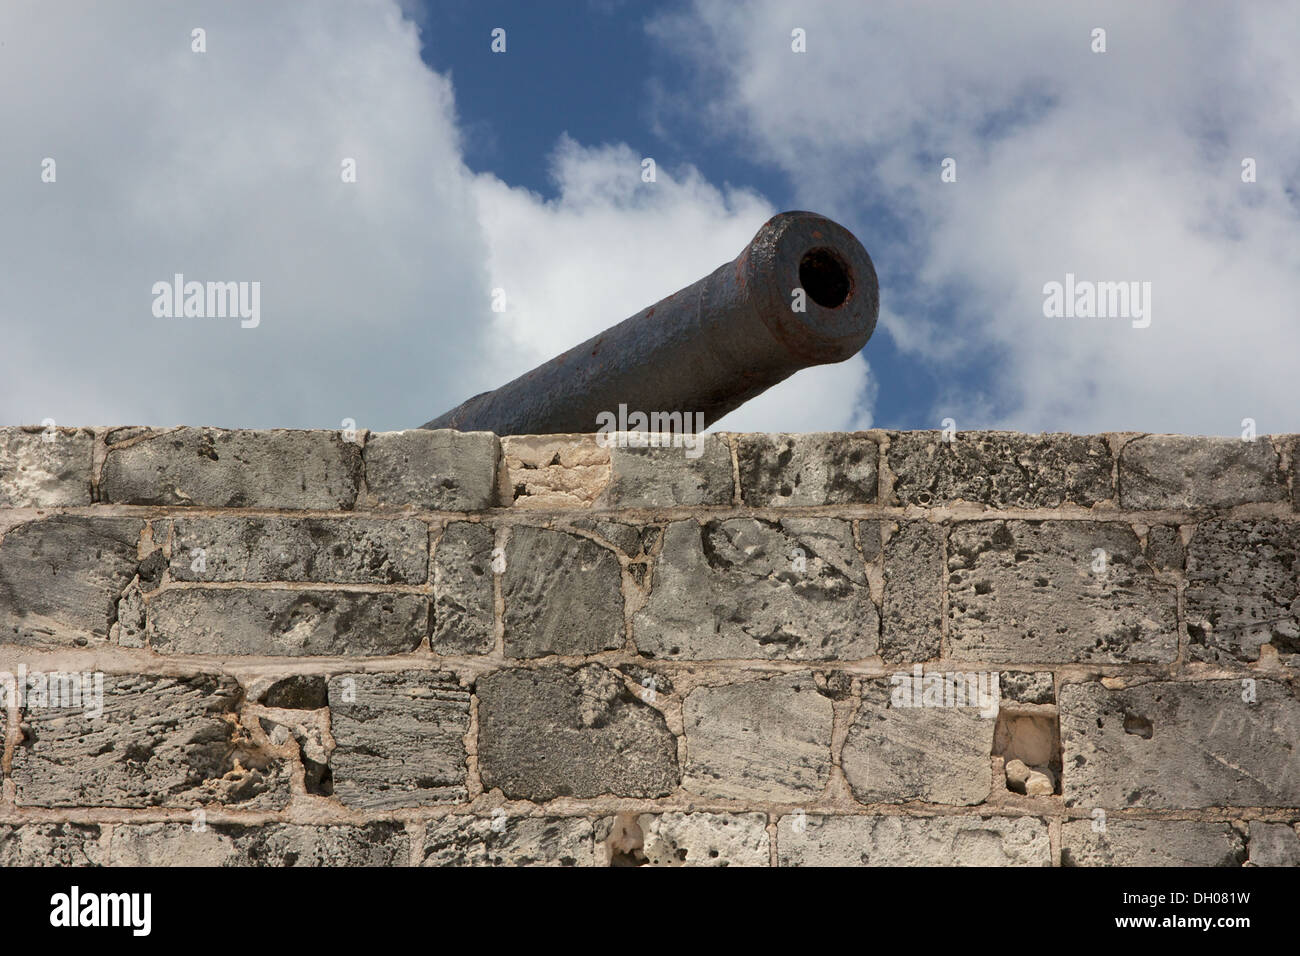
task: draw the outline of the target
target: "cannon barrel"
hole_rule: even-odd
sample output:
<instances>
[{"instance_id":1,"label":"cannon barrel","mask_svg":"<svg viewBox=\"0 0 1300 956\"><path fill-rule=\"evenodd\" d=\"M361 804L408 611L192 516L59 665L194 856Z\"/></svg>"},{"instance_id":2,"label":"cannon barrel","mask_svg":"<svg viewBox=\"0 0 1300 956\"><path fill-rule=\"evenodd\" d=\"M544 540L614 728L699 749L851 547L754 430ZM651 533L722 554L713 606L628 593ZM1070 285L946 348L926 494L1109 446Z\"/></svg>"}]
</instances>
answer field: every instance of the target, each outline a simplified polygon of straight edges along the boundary
<instances>
[{"instance_id":1,"label":"cannon barrel","mask_svg":"<svg viewBox=\"0 0 1300 956\"><path fill-rule=\"evenodd\" d=\"M764 224L737 257L701 279L493 391L481 393L422 426L515 435L595 432L601 415L617 415L620 407L647 415L682 413L689 432L698 412L706 426L804 367L847 360L863 347L875 328L879 303L877 276L867 251L847 229L817 214L796 211L779 214Z\"/></svg>"}]
</instances>

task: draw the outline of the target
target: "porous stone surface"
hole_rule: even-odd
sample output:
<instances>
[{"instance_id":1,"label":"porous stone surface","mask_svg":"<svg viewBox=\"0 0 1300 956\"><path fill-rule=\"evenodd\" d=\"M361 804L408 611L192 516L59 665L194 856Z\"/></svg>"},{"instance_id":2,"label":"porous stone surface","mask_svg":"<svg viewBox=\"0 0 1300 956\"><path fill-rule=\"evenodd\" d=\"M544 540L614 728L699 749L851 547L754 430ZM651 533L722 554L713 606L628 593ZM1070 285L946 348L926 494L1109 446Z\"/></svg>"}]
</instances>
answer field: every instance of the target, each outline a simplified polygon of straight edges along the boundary
<instances>
[{"instance_id":1,"label":"porous stone surface","mask_svg":"<svg viewBox=\"0 0 1300 956\"><path fill-rule=\"evenodd\" d=\"M1248 854L1250 863L1256 866L1282 866L1291 867L1300 866L1300 837L1295 824L1251 821L1249 825Z\"/></svg>"},{"instance_id":2,"label":"porous stone surface","mask_svg":"<svg viewBox=\"0 0 1300 956\"><path fill-rule=\"evenodd\" d=\"M1236 438L1170 435L1145 435L1128 441L1121 451L1119 463L1119 493L1121 506L1132 509L1223 508L1246 503L1284 501L1287 495L1286 478L1280 467L1279 456L1267 438L1246 441Z\"/></svg>"},{"instance_id":3,"label":"porous stone surface","mask_svg":"<svg viewBox=\"0 0 1300 956\"><path fill-rule=\"evenodd\" d=\"M332 431L229 431L220 429L183 427L175 430L128 433L118 442L118 433L108 434L109 445L99 487L102 502L149 505L196 505L209 507L350 510L356 499L362 467L361 447Z\"/></svg>"},{"instance_id":4,"label":"porous stone surface","mask_svg":"<svg viewBox=\"0 0 1300 956\"><path fill-rule=\"evenodd\" d=\"M1032 673L1004 671L999 673L999 692L1002 699L1027 704L1049 704L1054 702L1054 684L1052 672L1036 672Z\"/></svg>"},{"instance_id":5,"label":"porous stone surface","mask_svg":"<svg viewBox=\"0 0 1300 956\"><path fill-rule=\"evenodd\" d=\"M1124 819L1111 814L1106 817L1102 829L1100 819L1066 821L1061 827L1061 865L1072 866L1237 867L1246 859L1246 838L1230 824L1193 821Z\"/></svg>"},{"instance_id":6,"label":"porous stone surface","mask_svg":"<svg viewBox=\"0 0 1300 956\"><path fill-rule=\"evenodd\" d=\"M1070 807L1143 808L1258 807L1294 807L1300 804L1300 705L1291 686L1278 681L1252 677L1247 684L1240 680L1153 681L1126 687L1109 687L1093 681L1064 684L1060 696L1060 724L1063 752L1065 803Z\"/></svg>"},{"instance_id":7,"label":"porous stone surface","mask_svg":"<svg viewBox=\"0 0 1300 956\"><path fill-rule=\"evenodd\" d=\"M944 572L943 550L945 530L942 526L921 521L904 522L893 532L885 546L883 608L881 628L880 655L887 662L924 662L939 655L942 638L942 584ZM867 535L864 525L863 538Z\"/></svg>"},{"instance_id":8,"label":"porous stone surface","mask_svg":"<svg viewBox=\"0 0 1300 956\"><path fill-rule=\"evenodd\" d=\"M590 508L601 498L610 481L610 451L598 445L594 435L551 435L547 436L505 436L501 438L504 478L498 496L501 503L523 509Z\"/></svg>"},{"instance_id":9,"label":"porous stone surface","mask_svg":"<svg viewBox=\"0 0 1300 956\"><path fill-rule=\"evenodd\" d=\"M67 867L104 866L109 856L101 844L102 832L101 826L69 823L29 823L21 825L0 825L0 867Z\"/></svg>"},{"instance_id":10,"label":"porous stone surface","mask_svg":"<svg viewBox=\"0 0 1300 956\"><path fill-rule=\"evenodd\" d=\"M434 559L434 626L431 642L432 649L438 654L457 655L484 654L491 652L495 644L494 623L494 529L487 525L470 522L450 522L437 543Z\"/></svg>"},{"instance_id":11,"label":"porous stone surface","mask_svg":"<svg viewBox=\"0 0 1300 956\"><path fill-rule=\"evenodd\" d=\"M479 769L485 789L499 788L507 798L540 801L562 796L591 797L602 795L657 797L675 791L680 779L676 742L660 712L629 691L620 675L604 666L593 664L577 668L554 666L504 669L480 678L477 683L479 731Z\"/></svg>"},{"instance_id":12,"label":"porous stone surface","mask_svg":"<svg viewBox=\"0 0 1300 956\"><path fill-rule=\"evenodd\" d=\"M611 477L602 501L610 507L641 508L712 505L726 505L732 503L734 482L730 448L720 435L707 434L690 440L703 442L697 457L692 447L637 447L615 444L609 448Z\"/></svg>"},{"instance_id":13,"label":"porous stone surface","mask_svg":"<svg viewBox=\"0 0 1300 956\"><path fill-rule=\"evenodd\" d=\"M1042 819L1031 817L968 816L958 817L923 817L847 815L789 815L779 821L777 840L779 866L1051 866L1051 851L1047 825Z\"/></svg>"},{"instance_id":14,"label":"porous stone surface","mask_svg":"<svg viewBox=\"0 0 1300 956\"><path fill-rule=\"evenodd\" d=\"M636 865L725 867L732 866L768 866L770 862L770 844L766 815L761 813L742 813L738 814L699 812L693 813L670 812L659 814L642 814L636 817L636 826L641 838L641 845L633 854ZM605 821L605 829L612 827L612 821Z\"/></svg>"},{"instance_id":15,"label":"porous stone surface","mask_svg":"<svg viewBox=\"0 0 1300 956\"><path fill-rule=\"evenodd\" d=\"M1010 521L959 522L951 532L948 548L950 638L953 659L997 663L1134 662L1171 662L1177 655L1177 584L1158 579L1143 555L1132 527L1122 522Z\"/></svg>"},{"instance_id":16,"label":"porous stone surface","mask_svg":"<svg viewBox=\"0 0 1300 956\"><path fill-rule=\"evenodd\" d=\"M1292 521L1215 519L1198 525L1188 547L1185 610L1189 640L1187 650L1189 658L1218 664L1259 661L1261 645L1270 644L1284 663L1293 666L1300 665L1300 524Z\"/></svg>"},{"instance_id":17,"label":"porous stone surface","mask_svg":"<svg viewBox=\"0 0 1300 956\"><path fill-rule=\"evenodd\" d=\"M57 515L11 527L0 541L0 643L27 646L81 646L106 641L121 596L140 568L137 545L144 523L139 519Z\"/></svg>"},{"instance_id":18,"label":"porous stone surface","mask_svg":"<svg viewBox=\"0 0 1300 956\"><path fill-rule=\"evenodd\" d=\"M886 679L863 682L862 700L843 747L841 765L856 798L862 803L919 801L970 806L988 799L992 782L991 757L996 714L975 706L928 706L926 699L911 702L922 706L902 706L895 691L898 685ZM947 681L955 685L951 695L945 691L942 700L957 700L955 681Z\"/></svg>"},{"instance_id":19,"label":"porous stone surface","mask_svg":"<svg viewBox=\"0 0 1300 956\"><path fill-rule=\"evenodd\" d=\"M347 657L400 654L414 651L429 632L429 600L425 595L408 593L375 593L319 589L187 588L163 591L150 600L148 607L149 644L158 654L170 655L342 656Z\"/></svg>"},{"instance_id":20,"label":"porous stone surface","mask_svg":"<svg viewBox=\"0 0 1300 956\"><path fill-rule=\"evenodd\" d=\"M450 815L426 824L421 866L595 866L593 823L587 819L570 817L530 817L508 816L502 811L491 816Z\"/></svg>"},{"instance_id":21,"label":"porous stone surface","mask_svg":"<svg viewBox=\"0 0 1300 956\"><path fill-rule=\"evenodd\" d=\"M102 675L102 714L86 706L84 681L82 707L37 706L30 699L22 714L23 741L14 750L12 773L18 806L57 807L190 807L212 802L251 808L275 808L287 803L289 787L285 764L241 722L242 690L232 678L207 676L179 678L138 675Z\"/></svg>"},{"instance_id":22,"label":"porous stone surface","mask_svg":"<svg viewBox=\"0 0 1300 956\"><path fill-rule=\"evenodd\" d=\"M502 580L505 654L513 658L532 658L555 654L567 655L588 654L621 647L626 641L621 587L622 573L614 552L589 539L574 534L528 526L515 526L505 551L506 565Z\"/></svg>"},{"instance_id":23,"label":"porous stone surface","mask_svg":"<svg viewBox=\"0 0 1300 956\"><path fill-rule=\"evenodd\" d=\"M81 506L91 503L91 475L94 440L93 433L88 429L20 427L0 427L0 508Z\"/></svg>"},{"instance_id":24,"label":"porous stone surface","mask_svg":"<svg viewBox=\"0 0 1300 956\"><path fill-rule=\"evenodd\" d=\"M109 864L115 866L210 866L235 867L408 866L411 845L403 824L394 822L373 822L368 824L319 826L284 824L248 825L208 822L197 832L189 821L170 823L155 823L114 826L110 841Z\"/></svg>"},{"instance_id":25,"label":"porous stone surface","mask_svg":"<svg viewBox=\"0 0 1300 956\"><path fill-rule=\"evenodd\" d=\"M684 699L683 710L687 756L683 787L692 793L705 798L769 800L775 802L814 801L825 789L830 773L830 742L833 720L833 702L821 693L810 674L793 674L749 682L695 689Z\"/></svg>"},{"instance_id":26,"label":"porous stone surface","mask_svg":"<svg viewBox=\"0 0 1300 956\"><path fill-rule=\"evenodd\" d=\"M634 640L641 654L666 659L707 659L858 660L875 654L879 624L878 613L870 595L865 565L854 544L851 522L838 519L786 518L777 523L745 517L699 523L691 519L668 524L661 553L654 566L650 599L633 620Z\"/></svg>"},{"instance_id":27,"label":"porous stone surface","mask_svg":"<svg viewBox=\"0 0 1300 956\"><path fill-rule=\"evenodd\" d=\"M1105 439L1099 436L1079 436L1063 434L1027 435L1003 432L959 432L946 442L943 432L891 432L886 458L894 476L894 494L903 505L935 506L961 501L994 507L1047 508L1069 503L1087 507L1112 498L1113 456Z\"/></svg>"},{"instance_id":28,"label":"porous stone surface","mask_svg":"<svg viewBox=\"0 0 1300 956\"><path fill-rule=\"evenodd\" d=\"M746 504L761 507L825 505L874 502L876 498L878 445L865 435L840 433L813 433L809 434L743 434L735 436L742 499Z\"/></svg>"},{"instance_id":29,"label":"porous stone surface","mask_svg":"<svg viewBox=\"0 0 1300 956\"><path fill-rule=\"evenodd\" d=\"M396 432L370 433L365 445L364 460L366 489L365 506L376 508L412 508L418 510L466 511L485 509L494 505L500 448L497 436L487 432L460 432L453 430L410 429Z\"/></svg>"},{"instance_id":30,"label":"porous stone surface","mask_svg":"<svg viewBox=\"0 0 1300 956\"><path fill-rule=\"evenodd\" d=\"M1180 570L1184 568L1186 552L1180 529L1176 526L1162 525L1154 525L1149 528L1147 535L1146 554L1153 567L1160 570Z\"/></svg>"},{"instance_id":31,"label":"porous stone surface","mask_svg":"<svg viewBox=\"0 0 1300 956\"><path fill-rule=\"evenodd\" d=\"M413 519L238 517L224 518L180 517L173 522L169 572L172 580L192 582L319 582L393 584L424 584L428 575L428 525Z\"/></svg>"},{"instance_id":32,"label":"porous stone surface","mask_svg":"<svg viewBox=\"0 0 1300 956\"><path fill-rule=\"evenodd\" d=\"M329 759L334 795L345 805L365 809L424 806L460 802L466 798L466 752L464 738L469 727L470 694L452 673L413 671L340 675L329 679L330 730L336 745Z\"/></svg>"}]
</instances>

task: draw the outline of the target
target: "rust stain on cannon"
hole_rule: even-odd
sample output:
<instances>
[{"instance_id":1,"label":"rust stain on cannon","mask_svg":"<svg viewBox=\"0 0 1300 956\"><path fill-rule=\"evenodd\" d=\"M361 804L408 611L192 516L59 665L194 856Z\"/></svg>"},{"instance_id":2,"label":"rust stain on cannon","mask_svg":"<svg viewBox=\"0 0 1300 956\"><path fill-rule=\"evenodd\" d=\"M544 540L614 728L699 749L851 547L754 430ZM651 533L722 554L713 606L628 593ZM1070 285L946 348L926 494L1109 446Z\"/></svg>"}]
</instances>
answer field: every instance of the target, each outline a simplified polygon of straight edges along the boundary
<instances>
[{"instance_id":1,"label":"rust stain on cannon","mask_svg":"<svg viewBox=\"0 0 1300 956\"><path fill-rule=\"evenodd\" d=\"M619 406L648 414L681 412L689 423L698 412L707 426L802 368L847 360L863 348L875 328L879 307L878 279L868 253L847 229L817 214L796 211L781 213L765 223L735 259L693 283L493 391L482 393L420 427L496 432L500 435L583 433L598 431L601 413L618 413ZM795 289L804 289L804 312L793 309Z\"/></svg>"}]
</instances>

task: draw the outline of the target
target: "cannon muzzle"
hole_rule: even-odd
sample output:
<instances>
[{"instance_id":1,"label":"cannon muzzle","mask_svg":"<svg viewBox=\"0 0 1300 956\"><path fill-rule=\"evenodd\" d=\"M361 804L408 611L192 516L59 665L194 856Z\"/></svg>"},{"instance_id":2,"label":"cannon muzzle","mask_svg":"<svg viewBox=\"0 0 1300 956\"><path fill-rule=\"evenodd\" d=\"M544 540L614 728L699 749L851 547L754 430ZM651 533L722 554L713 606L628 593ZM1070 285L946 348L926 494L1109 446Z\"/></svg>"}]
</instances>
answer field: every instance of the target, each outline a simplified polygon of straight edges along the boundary
<instances>
[{"instance_id":1,"label":"cannon muzzle","mask_svg":"<svg viewBox=\"0 0 1300 956\"><path fill-rule=\"evenodd\" d=\"M809 212L785 212L767 221L740 255L708 275L499 388L478 395L422 426L512 435L596 432L601 416L617 415L620 406L649 416L682 413L678 421L711 423L802 368L848 360L864 346L875 328L879 304L877 277L868 252L846 228Z\"/></svg>"}]
</instances>

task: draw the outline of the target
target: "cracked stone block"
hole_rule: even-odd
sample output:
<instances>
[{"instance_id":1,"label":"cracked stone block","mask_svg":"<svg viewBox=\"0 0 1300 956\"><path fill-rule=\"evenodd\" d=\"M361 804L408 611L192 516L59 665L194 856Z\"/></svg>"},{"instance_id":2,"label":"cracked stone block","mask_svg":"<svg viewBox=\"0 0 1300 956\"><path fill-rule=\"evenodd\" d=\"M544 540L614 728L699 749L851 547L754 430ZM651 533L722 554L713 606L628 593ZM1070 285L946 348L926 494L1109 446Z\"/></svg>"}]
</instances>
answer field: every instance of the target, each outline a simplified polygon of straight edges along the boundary
<instances>
[{"instance_id":1,"label":"cracked stone block","mask_svg":"<svg viewBox=\"0 0 1300 956\"><path fill-rule=\"evenodd\" d=\"M669 812L658 814L642 814L635 817L635 829L640 845L623 852L623 858L634 865L727 867L732 866L765 867L770 865L770 839L767 829L767 816L762 813ZM619 826L617 818L605 818L596 832L602 841ZM620 863L612 858L621 850L619 846L607 841L603 849L612 866Z\"/></svg>"},{"instance_id":2,"label":"cracked stone block","mask_svg":"<svg viewBox=\"0 0 1300 956\"><path fill-rule=\"evenodd\" d=\"M461 687L454 674L423 671L332 676L329 683L330 727L336 746L329 760L335 797L347 806L368 809L412 807L461 802L467 798L465 736L469 727L470 692Z\"/></svg>"},{"instance_id":3,"label":"cracked stone block","mask_svg":"<svg viewBox=\"0 0 1300 956\"><path fill-rule=\"evenodd\" d=\"M1216 663L1259 661L1261 645L1270 643L1284 664L1300 665L1300 555L1300 525L1290 521L1214 519L1198 525L1188 548L1185 611L1189 636L1188 655L1191 659Z\"/></svg>"},{"instance_id":4,"label":"cracked stone block","mask_svg":"<svg viewBox=\"0 0 1300 956\"><path fill-rule=\"evenodd\" d=\"M0 427L0 508L81 506L91 504L91 479L94 438L89 429L20 427Z\"/></svg>"},{"instance_id":5,"label":"cracked stone block","mask_svg":"<svg viewBox=\"0 0 1300 956\"><path fill-rule=\"evenodd\" d=\"M40 867L51 866L64 867L103 866L106 856L101 844L101 829L99 825L64 823L49 824L27 823L19 825L0 825L0 867Z\"/></svg>"},{"instance_id":6,"label":"cracked stone block","mask_svg":"<svg viewBox=\"0 0 1300 956\"><path fill-rule=\"evenodd\" d=\"M999 691L1002 699L1025 704L1051 704L1055 701L1053 674L1049 672L1037 672L1033 673L1004 671L999 674Z\"/></svg>"},{"instance_id":7,"label":"cracked stone block","mask_svg":"<svg viewBox=\"0 0 1300 956\"><path fill-rule=\"evenodd\" d=\"M703 442L702 450L694 458L695 450L685 447L620 447L616 444L609 448L611 476L603 501L609 507L632 508L670 507L732 504L734 483L730 449L723 438L715 434L705 434L695 439Z\"/></svg>"},{"instance_id":8,"label":"cracked stone block","mask_svg":"<svg viewBox=\"0 0 1300 956\"><path fill-rule=\"evenodd\" d=\"M604 492L610 480L610 451L599 446L595 434L579 435L503 436L501 440L503 463L506 474L505 486L500 495L501 503L523 509L536 508L551 509L590 508Z\"/></svg>"},{"instance_id":9,"label":"cracked stone block","mask_svg":"<svg viewBox=\"0 0 1300 956\"><path fill-rule=\"evenodd\" d=\"M833 703L819 691L811 674L804 673L730 685L697 688L684 698L683 715L688 754L683 786L699 797L778 802L814 801L823 794L830 776Z\"/></svg>"},{"instance_id":10,"label":"cracked stone block","mask_svg":"<svg viewBox=\"0 0 1300 956\"><path fill-rule=\"evenodd\" d=\"M1287 485L1276 450L1266 437L1247 442L1238 438L1168 435L1146 435L1127 442L1121 451L1119 463L1119 494L1121 507L1133 509L1225 508L1244 503L1284 501L1287 495Z\"/></svg>"},{"instance_id":11,"label":"cracked stone block","mask_svg":"<svg viewBox=\"0 0 1300 956\"><path fill-rule=\"evenodd\" d=\"M658 528L603 518L579 518L569 522L576 528L594 533L608 542L630 559L634 559L649 553L657 539Z\"/></svg>"},{"instance_id":12,"label":"cracked stone block","mask_svg":"<svg viewBox=\"0 0 1300 956\"><path fill-rule=\"evenodd\" d=\"M663 548L654 568L649 602L633 617L635 643L643 655L669 659L859 660L875 655L879 621L877 609L871 600L865 565L855 546L850 521L827 518L785 518L777 523L745 517L699 523L687 519L667 526Z\"/></svg>"},{"instance_id":13,"label":"cracked stone block","mask_svg":"<svg viewBox=\"0 0 1300 956\"><path fill-rule=\"evenodd\" d=\"M452 815L426 823L421 866L573 866L588 867L595 865L592 822L584 818L562 817L510 817L501 811L491 816Z\"/></svg>"},{"instance_id":14,"label":"cracked stone block","mask_svg":"<svg viewBox=\"0 0 1300 956\"><path fill-rule=\"evenodd\" d=\"M431 640L432 649L437 653L447 655L469 655L490 653L495 645L494 622L494 585L493 558L495 534L490 526L469 522L451 522L446 527L436 547L434 559L434 628Z\"/></svg>"},{"instance_id":15,"label":"cracked stone block","mask_svg":"<svg viewBox=\"0 0 1300 956\"><path fill-rule=\"evenodd\" d=\"M1241 866L1246 857L1245 837L1229 824L1173 820L1135 820L1120 818L1112 814L1105 818L1105 830L1100 832L1099 822L1091 819L1067 821L1061 827L1061 866L1233 867Z\"/></svg>"},{"instance_id":16,"label":"cracked stone block","mask_svg":"<svg viewBox=\"0 0 1300 956\"><path fill-rule=\"evenodd\" d=\"M971 805L987 800L991 791L991 764L996 712L990 711L991 701L980 702L977 685L966 685L957 675L933 674L912 693L913 675L900 675L898 679L864 681L861 704L845 741L841 756L841 766L857 800L864 803L895 803L916 800L942 804Z\"/></svg>"},{"instance_id":17,"label":"cracked stone block","mask_svg":"<svg viewBox=\"0 0 1300 956\"><path fill-rule=\"evenodd\" d=\"M951 531L948 548L950 641L953 659L999 663L1080 663L1173 662L1177 653L1177 585L1157 580L1130 525L1118 522L1070 521L981 521L958 523Z\"/></svg>"},{"instance_id":18,"label":"cracked stone block","mask_svg":"<svg viewBox=\"0 0 1300 956\"><path fill-rule=\"evenodd\" d=\"M376 822L360 825L303 825L281 824L249 825L207 823L202 831L194 831L190 821L172 823L120 824L114 827L110 840L109 864L113 866L207 866L238 867L407 866L410 858L410 841L401 822Z\"/></svg>"},{"instance_id":19,"label":"cracked stone block","mask_svg":"<svg viewBox=\"0 0 1300 956\"><path fill-rule=\"evenodd\" d=\"M1300 806L1300 754L1295 743L1300 737L1300 702L1287 684L1269 679L1234 680L1156 681L1113 690L1098 682L1065 684L1060 693L1060 726L1063 750L1063 792L1067 807L1110 808L1293 807Z\"/></svg>"},{"instance_id":20,"label":"cracked stone block","mask_svg":"<svg viewBox=\"0 0 1300 956\"><path fill-rule=\"evenodd\" d=\"M356 519L264 517L200 518L183 517L175 519L169 571L173 580L192 582L274 581L397 584L424 584L428 576L428 526L414 519Z\"/></svg>"},{"instance_id":21,"label":"cracked stone block","mask_svg":"<svg viewBox=\"0 0 1300 956\"><path fill-rule=\"evenodd\" d=\"M259 430L229 430L185 427L165 432L146 431L140 440L109 445L100 484L100 499L107 503L153 505L192 505L209 507L350 510L356 500L361 470L361 448L334 431Z\"/></svg>"},{"instance_id":22,"label":"cracked stone block","mask_svg":"<svg viewBox=\"0 0 1300 956\"><path fill-rule=\"evenodd\" d=\"M0 542L0 643L34 647L81 646L107 640L120 598L139 570L137 544L144 522L131 518L94 518L60 515L18 525L8 530Z\"/></svg>"},{"instance_id":23,"label":"cracked stone block","mask_svg":"<svg viewBox=\"0 0 1300 956\"><path fill-rule=\"evenodd\" d=\"M424 595L404 593L369 593L350 591L236 588L187 588L162 591L149 602L147 628L151 647L160 654L287 656L372 656L410 653L418 647L429 630L429 600Z\"/></svg>"},{"instance_id":24,"label":"cracked stone block","mask_svg":"<svg viewBox=\"0 0 1300 956\"><path fill-rule=\"evenodd\" d=\"M1044 867L1052 865L1048 827L1041 818L976 816L942 817L788 815L779 820L777 839L778 866L946 866L1004 866Z\"/></svg>"},{"instance_id":25,"label":"cracked stone block","mask_svg":"<svg viewBox=\"0 0 1300 956\"><path fill-rule=\"evenodd\" d=\"M1157 525L1148 528L1146 554L1153 567L1162 570L1183 570L1185 562L1185 550L1179 528L1175 526Z\"/></svg>"},{"instance_id":26,"label":"cracked stone block","mask_svg":"<svg viewBox=\"0 0 1300 956\"><path fill-rule=\"evenodd\" d=\"M880 654L888 662L922 662L937 657L940 652L942 635L943 541L945 530L942 526L922 521L904 522L885 544L883 609Z\"/></svg>"},{"instance_id":27,"label":"cracked stone block","mask_svg":"<svg viewBox=\"0 0 1300 956\"><path fill-rule=\"evenodd\" d=\"M479 767L484 789L500 788L507 798L543 801L565 796L588 798L604 794L634 797L659 797L671 793L680 784L676 739L669 730L662 714L630 691L619 674L595 664L574 669L558 666L502 670L479 678L477 684L479 728Z\"/></svg>"},{"instance_id":28,"label":"cracked stone block","mask_svg":"<svg viewBox=\"0 0 1300 956\"><path fill-rule=\"evenodd\" d=\"M1070 503L1087 507L1112 498L1112 454L1104 437L1061 434L1027 435L1004 432L958 432L952 441L944 441L942 431L892 432L886 458L895 478L894 494L903 505L943 505L961 501L995 507L1044 508Z\"/></svg>"},{"instance_id":29,"label":"cracked stone block","mask_svg":"<svg viewBox=\"0 0 1300 956\"><path fill-rule=\"evenodd\" d=\"M491 432L461 432L453 430L410 429L396 432L370 433L364 449L366 489L365 506L371 508L413 508L417 510L472 511L493 507L496 503L497 470L501 455L499 439Z\"/></svg>"},{"instance_id":30,"label":"cracked stone block","mask_svg":"<svg viewBox=\"0 0 1300 956\"><path fill-rule=\"evenodd\" d=\"M1249 862L1256 866L1283 867L1300 867L1300 838L1294 825L1283 823L1267 823L1259 821L1251 821L1249 825L1249 838L1248 842Z\"/></svg>"},{"instance_id":31,"label":"cracked stone block","mask_svg":"<svg viewBox=\"0 0 1300 956\"><path fill-rule=\"evenodd\" d=\"M518 526L513 529L506 550L506 567L501 581L504 600L504 645L507 658L534 658L552 654L579 655L620 648L625 644L621 567L613 551L578 535L536 527Z\"/></svg>"},{"instance_id":32,"label":"cracked stone block","mask_svg":"<svg viewBox=\"0 0 1300 956\"><path fill-rule=\"evenodd\" d=\"M289 795L288 772L282 759L264 748L238 720L243 694L234 678L210 676L179 678L132 675L103 675L102 714L94 715L95 707L73 707L36 706L30 695L22 717L23 742L15 748L12 772L18 806L68 807L190 807L214 802L257 810L284 807Z\"/></svg>"},{"instance_id":33,"label":"cracked stone block","mask_svg":"<svg viewBox=\"0 0 1300 956\"><path fill-rule=\"evenodd\" d=\"M816 433L812 434L743 434L735 437L743 502L756 507L826 505L850 503L874 503L876 499L878 445L866 436L849 433Z\"/></svg>"}]
</instances>

